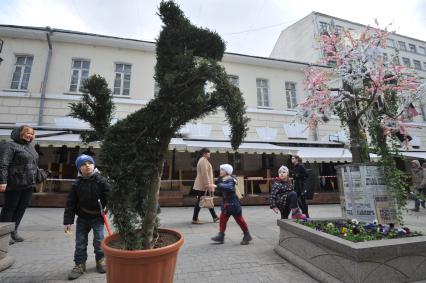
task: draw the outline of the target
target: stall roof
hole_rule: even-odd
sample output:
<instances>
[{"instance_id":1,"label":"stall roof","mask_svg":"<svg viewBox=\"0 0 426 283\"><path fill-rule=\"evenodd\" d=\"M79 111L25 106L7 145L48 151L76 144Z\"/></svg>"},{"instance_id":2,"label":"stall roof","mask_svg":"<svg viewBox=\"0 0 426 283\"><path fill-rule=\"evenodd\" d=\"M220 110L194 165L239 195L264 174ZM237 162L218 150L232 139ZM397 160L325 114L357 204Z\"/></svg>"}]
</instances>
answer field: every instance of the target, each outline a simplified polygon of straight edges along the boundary
<instances>
[{"instance_id":1,"label":"stall roof","mask_svg":"<svg viewBox=\"0 0 426 283\"><path fill-rule=\"evenodd\" d=\"M405 151L403 152L399 152L403 155L409 157L421 159L425 159L426 161L426 152L412 151Z\"/></svg>"},{"instance_id":2,"label":"stall roof","mask_svg":"<svg viewBox=\"0 0 426 283\"><path fill-rule=\"evenodd\" d=\"M305 162L309 161L310 162L352 162L352 155L349 149L343 148L319 147L294 147L298 150L298 154L303 160ZM374 154L370 154L370 156L373 160L377 160L378 156Z\"/></svg>"},{"instance_id":3,"label":"stall roof","mask_svg":"<svg viewBox=\"0 0 426 283\"><path fill-rule=\"evenodd\" d=\"M275 145L268 143L242 143L237 151L237 152L242 153L264 153L287 154L296 154L298 150L288 147L283 147ZM228 152L234 152L230 143L231 142L217 141L206 141L188 140L184 140L187 147L187 151L193 152L205 147L209 148L212 152L219 152L223 153Z\"/></svg>"},{"instance_id":4,"label":"stall roof","mask_svg":"<svg viewBox=\"0 0 426 283\"><path fill-rule=\"evenodd\" d=\"M36 138L35 143L40 145L41 146L49 146L60 147L64 145L69 146L92 146L95 148L99 148L99 142L92 142L86 145L81 139L79 134L72 134L62 133L64 134L59 134L57 135L44 137Z\"/></svg>"}]
</instances>

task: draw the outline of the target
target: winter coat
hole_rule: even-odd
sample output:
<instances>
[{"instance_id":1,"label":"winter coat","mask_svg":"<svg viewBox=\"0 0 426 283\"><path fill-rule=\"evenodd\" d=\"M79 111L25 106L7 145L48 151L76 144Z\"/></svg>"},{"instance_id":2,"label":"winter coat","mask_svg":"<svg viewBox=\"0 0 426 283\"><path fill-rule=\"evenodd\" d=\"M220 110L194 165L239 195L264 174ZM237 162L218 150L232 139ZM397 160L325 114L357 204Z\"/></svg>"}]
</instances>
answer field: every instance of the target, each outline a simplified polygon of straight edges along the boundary
<instances>
[{"instance_id":1,"label":"winter coat","mask_svg":"<svg viewBox=\"0 0 426 283\"><path fill-rule=\"evenodd\" d=\"M203 157L201 157L198 162L197 165L197 175L195 180L193 189L195 190L202 191L206 191L209 185L214 183L213 170L211 165L207 158Z\"/></svg>"},{"instance_id":2,"label":"winter coat","mask_svg":"<svg viewBox=\"0 0 426 283\"><path fill-rule=\"evenodd\" d=\"M77 180L73 183L72 188L68 196L64 213L64 225L73 224L75 216L76 215L85 219L101 218L100 208L99 206L98 199L100 199L103 207L106 207L108 198L111 190L111 186L104 177L100 175L99 171L96 169L94 174L90 177L79 176Z\"/></svg>"},{"instance_id":3,"label":"winter coat","mask_svg":"<svg viewBox=\"0 0 426 283\"><path fill-rule=\"evenodd\" d=\"M288 181L284 181L278 178L276 178L272 186L270 197L270 209L277 208L281 210L285 207L287 199L287 196L289 192L293 191L293 185Z\"/></svg>"},{"instance_id":4,"label":"winter coat","mask_svg":"<svg viewBox=\"0 0 426 283\"><path fill-rule=\"evenodd\" d=\"M30 143L20 138L20 133L23 127L18 127L13 130L11 134L11 141L0 143L0 184L7 184L7 190L23 190L28 188L32 188L36 186L36 180L38 169L38 163L39 155Z\"/></svg>"},{"instance_id":5,"label":"winter coat","mask_svg":"<svg viewBox=\"0 0 426 283\"><path fill-rule=\"evenodd\" d=\"M426 168L422 168L420 165L420 163L418 163L418 167L414 168L412 168L412 178L413 184L416 189L426 189Z\"/></svg>"},{"instance_id":6,"label":"winter coat","mask_svg":"<svg viewBox=\"0 0 426 283\"><path fill-rule=\"evenodd\" d=\"M222 193L223 197L223 202L221 208L222 213L229 215L233 215L238 216L242 214L241 204L236 194L236 187L237 181L234 177L230 176L224 177L219 177L216 182L216 190L221 193Z\"/></svg>"},{"instance_id":7,"label":"winter coat","mask_svg":"<svg viewBox=\"0 0 426 283\"><path fill-rule=\"evenodd\" d=\"M305 181L307 177L306 169L305 168L302 164L299 164L295 166L292 176L294 179L294 189L298 194L299 195L305 191L304 186Z\"/></svg>"}]
</instances>

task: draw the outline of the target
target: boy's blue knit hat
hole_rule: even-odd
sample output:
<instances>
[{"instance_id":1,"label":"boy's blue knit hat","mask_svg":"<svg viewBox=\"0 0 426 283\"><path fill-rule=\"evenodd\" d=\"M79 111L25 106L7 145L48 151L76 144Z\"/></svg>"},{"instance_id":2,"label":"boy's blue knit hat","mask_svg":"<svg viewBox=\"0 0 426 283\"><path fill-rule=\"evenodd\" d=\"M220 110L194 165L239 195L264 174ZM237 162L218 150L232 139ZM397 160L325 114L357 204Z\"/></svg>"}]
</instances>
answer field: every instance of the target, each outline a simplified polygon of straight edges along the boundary
<instances>
[{"instance_id":1,"label":"boy's blue knit hat","mask_svg":"<svg viewBox=\"0 0 426 283\"><path fill-rule=\"evenodd\" d=\"M86 162L90 162L95 165L95 161L94 160L91 156L83 154L76 159L75 164L77 168L78 172L79 171L81 166Z\"/></svg>"}]
</instances>

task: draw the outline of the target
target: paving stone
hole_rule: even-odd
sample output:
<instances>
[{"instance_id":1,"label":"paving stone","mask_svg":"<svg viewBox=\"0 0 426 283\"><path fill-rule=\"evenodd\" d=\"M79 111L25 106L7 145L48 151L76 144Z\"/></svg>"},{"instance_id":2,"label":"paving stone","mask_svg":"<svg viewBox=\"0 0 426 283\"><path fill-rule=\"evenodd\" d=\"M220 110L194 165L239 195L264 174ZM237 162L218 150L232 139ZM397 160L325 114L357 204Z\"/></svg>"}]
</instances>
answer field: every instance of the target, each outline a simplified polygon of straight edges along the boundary
<instances>
[{"instance_id":1,"label":"paving stone","mask_svg":"<svg viewBox=\"0 0 426 283\"><path fill-rule=\"evenodd\" d=\"M192 208L163 208L160 217L162 226L180 230L185 235L185 243L180 252L176 272L175 283L216 283L230 282L253 283L267 282L271 283L286 282L284 283L316 282L303 272L274 253L273 249L278 240L279 229L276 224L276 215L265 206L243 207L243 213L253 237L253 243L247 246L240 246L242 234L238 226L232 218L229 222L224 245L213 244L209 238L218 233L218 224L208 223L201 225L191 225ZM64 235L62 223L63 209L49 208L29 208L21 224L20 232L27 241L10 246L9 253L17 260L14 265L0 274L0 282L5 283L53 283L67 282L67 275L74 265L73 260L75 233L71 236ZM72 282L79 283L92 283L105 282L105 275L96 273L92 241L90 234L88 250L88 271L84 276ZM310 207L310 215L317 217L334 217L340 215L340 209L338 205L316 205ZM419 213L410 212L405 218L407 225L426 233L426 228L424 224L426 219L426 210L422 209ZM200 218L207 221L211 220L208 210L201 210Z\"/></svg>"}]
</instances>

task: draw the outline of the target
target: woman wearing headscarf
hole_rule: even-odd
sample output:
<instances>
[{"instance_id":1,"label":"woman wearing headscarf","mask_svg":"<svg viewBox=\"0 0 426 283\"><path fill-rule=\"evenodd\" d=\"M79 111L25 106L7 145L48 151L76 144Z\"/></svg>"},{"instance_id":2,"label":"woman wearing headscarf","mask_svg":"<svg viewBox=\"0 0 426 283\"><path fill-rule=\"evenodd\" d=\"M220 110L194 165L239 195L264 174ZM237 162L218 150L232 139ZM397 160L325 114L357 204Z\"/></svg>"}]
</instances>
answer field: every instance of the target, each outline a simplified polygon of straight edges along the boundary
<instances>
[{"instance_id":1,"label":"woman wearing headscarf","mask_svg":"<svg viewBox=\"0 0 426 283\"><path fill-rule=\"evenodd\" d=\"M26 209L30 204L33 192L36 186L37 180L39 155L31 143L34 140L35 132L33 128L25 125L14 129L11 134L12 141L0 143L0 192L5 192L5 202L0 215L0 222L15 222L15 230L11 235L10 244L25 241L18 233L18 228Z\"/></svg>"}]
</instances>

